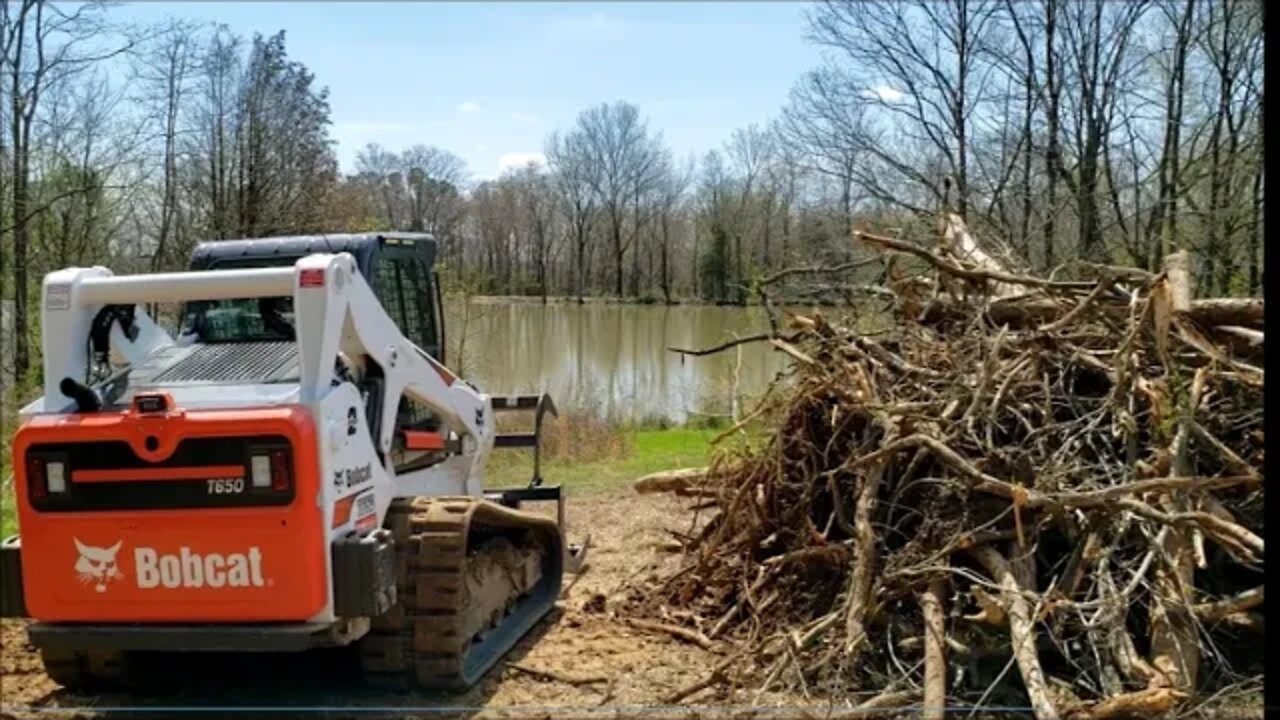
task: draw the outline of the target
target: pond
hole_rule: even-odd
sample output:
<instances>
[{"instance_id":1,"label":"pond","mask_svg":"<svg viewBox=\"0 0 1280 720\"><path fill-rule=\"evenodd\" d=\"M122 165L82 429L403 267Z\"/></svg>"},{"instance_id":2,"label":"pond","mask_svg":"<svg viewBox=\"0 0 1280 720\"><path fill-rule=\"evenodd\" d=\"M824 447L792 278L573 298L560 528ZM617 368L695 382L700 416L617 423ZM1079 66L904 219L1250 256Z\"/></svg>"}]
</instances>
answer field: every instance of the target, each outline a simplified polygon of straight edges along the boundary
<instances>
[{"instance_id":1,"label":"pond","mask_svg":"<svg viewBox=\"0 0 1280 720\"><path fill-rule=\"evenodd\" d=\"M761 394L787 365L786 357L764 342L748 343L712 356L694 357L668 351L667 347L703 348L768 329L768 319L763 308L643 305L596 302L536 302L479 298L447 304L447 365L491 395L548 392L562 411L589 412L610 420L687 422L705 416L731 416L735 397L740 405Z\"/></svg>"}]
</instances>

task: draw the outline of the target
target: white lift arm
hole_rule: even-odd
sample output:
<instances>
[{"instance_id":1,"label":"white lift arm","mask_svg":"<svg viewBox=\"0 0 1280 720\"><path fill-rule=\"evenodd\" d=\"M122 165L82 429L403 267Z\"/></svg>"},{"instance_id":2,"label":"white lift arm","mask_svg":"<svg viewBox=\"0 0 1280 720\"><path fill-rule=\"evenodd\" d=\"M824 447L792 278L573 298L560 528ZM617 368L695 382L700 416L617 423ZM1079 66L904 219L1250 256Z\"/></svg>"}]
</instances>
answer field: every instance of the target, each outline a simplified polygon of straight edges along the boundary
<instances>
[{"instance_id":1,"label":"white lift arm","mask_svg":"<svg viewBox=\"0 0 1280 720\"><path fill-rule=\"evenodd\" d=\"M300 368L300 402L307 404L317 403L331 390L338 351L358 365L371 358L384 370L387 402L383 404L379 445L384 454L390 449L394 433L396 400L403 392L423 402L442 418L444 425L464 439L464 453L477 473L493 442L494 430L489 413L489 397L473 390L409 341L386 313L349 254L316 254L301 259L292 267L242 269L115 276L106 267L71 268L47 274L42 289L44 370L45 388L42 407L45 412L61 412L70 404L58 387L66 376L83 382L89 363L87 341L93 319L104 306L293 295ZM131 343L114 327L112 337L130 359L173 342L139 307L135 312L141 334Z\"/></svg>"}]
</instances>

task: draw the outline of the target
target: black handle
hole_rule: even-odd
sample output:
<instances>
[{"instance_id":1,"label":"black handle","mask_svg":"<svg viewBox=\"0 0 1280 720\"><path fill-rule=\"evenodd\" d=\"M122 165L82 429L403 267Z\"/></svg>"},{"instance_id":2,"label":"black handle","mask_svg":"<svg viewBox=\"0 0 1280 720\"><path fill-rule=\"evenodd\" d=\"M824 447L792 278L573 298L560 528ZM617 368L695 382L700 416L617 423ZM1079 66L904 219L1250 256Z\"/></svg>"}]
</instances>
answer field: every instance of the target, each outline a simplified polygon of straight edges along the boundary
<instances>
[{"instance_id":1,"label":"black handle","mask_svg":"<svg viewBox=\"0 0 1280 720\"><path fill-rule=\"evenodd\" d=\"M65 377L60 384L60 389L63 394L76 402L78 413L97 412L101 407L102 403L100 398L94 390L70 377Z\"/></svg>"}]
</instances>

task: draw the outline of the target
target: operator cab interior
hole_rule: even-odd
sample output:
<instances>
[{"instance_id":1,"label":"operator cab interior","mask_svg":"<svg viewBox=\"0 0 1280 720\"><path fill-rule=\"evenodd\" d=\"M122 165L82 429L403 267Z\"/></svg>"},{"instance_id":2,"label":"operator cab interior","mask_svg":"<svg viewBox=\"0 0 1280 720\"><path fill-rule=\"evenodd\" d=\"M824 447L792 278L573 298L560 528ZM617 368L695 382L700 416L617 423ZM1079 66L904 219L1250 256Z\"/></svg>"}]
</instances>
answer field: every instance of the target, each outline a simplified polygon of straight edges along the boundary
<instances>
[{"instance_id":1,"label":"operator cab interior","mask_svg":"<svg viewBox=\"0 0 1280 720\"><path fill-rule=\"evenodd\" d=\"M439 362L445 363L443 322L440 290L433 268L437 245L432 235L409 233L369 233L359 234L302 236L247 240L230 240L201 243L193 253L189 269L195 271L287 266L310 254L349 252L386 311L404 335ZM257 340L292 340L292 297L191 302L182 310L182 333L197 333L200 342L251 342Z\"/></svg>"},{"instance_id":2,"label":"operator cab interior","mask_svg":"<svg viewBox=\"0 0 1280 720\"><path fill-rule=\"evenodd\" d=\"M436 361L444 364L444 329L440 286L433 270L437 242L428 234L394 233L342 234L208 242L200 244L193 253L190 271L288 266L313 253L350 253L387 313L403 334ZM180 332L203 344L279 342L293 343L293 297L277 297L193 302L182 308ZM401 431L439 431L440 419L425 405L404 394L399 400L392 459L399 473L424 467L439 459L440 453L405 449ZM377 437L382 400L381 381L376 367L364 377L352 378L363 394L371 432ZM351 366L339 369L350 378Z\"/></svg>"}]
</instances>

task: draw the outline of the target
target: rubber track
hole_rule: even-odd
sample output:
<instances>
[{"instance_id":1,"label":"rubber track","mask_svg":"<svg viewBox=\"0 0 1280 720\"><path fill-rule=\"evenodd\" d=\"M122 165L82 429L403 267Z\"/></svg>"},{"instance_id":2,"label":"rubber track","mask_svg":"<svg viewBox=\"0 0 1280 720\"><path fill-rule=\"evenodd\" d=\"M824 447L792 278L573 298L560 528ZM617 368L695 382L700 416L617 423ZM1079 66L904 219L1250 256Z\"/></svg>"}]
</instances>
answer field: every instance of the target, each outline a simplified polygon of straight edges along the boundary
<instances>
[{"instance_id":1,"label":"rubber track","mask_svg":"<svg viewBox=\"0 0 1280 720\"><path fill-rule=\"evenodd\" d=\"M473 497L443 497L393 501L384 526L392 531L396 545L397 604L387 613L373 620L371 633L360 641L360 658L367 680L377 686L401 690L416 688L462 690L472 686L489 670L555 605L563 575L563 551L559 530L553 521ZM465 637L462 629L467 609L466 578L472 528L528 534L544 546L541 578L497 626L484 633L482 639Z\"/></svg>"}]
</instances>

